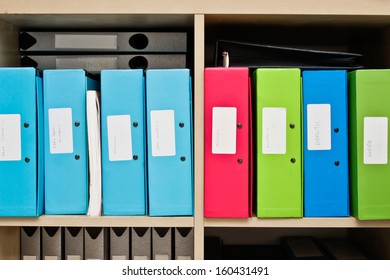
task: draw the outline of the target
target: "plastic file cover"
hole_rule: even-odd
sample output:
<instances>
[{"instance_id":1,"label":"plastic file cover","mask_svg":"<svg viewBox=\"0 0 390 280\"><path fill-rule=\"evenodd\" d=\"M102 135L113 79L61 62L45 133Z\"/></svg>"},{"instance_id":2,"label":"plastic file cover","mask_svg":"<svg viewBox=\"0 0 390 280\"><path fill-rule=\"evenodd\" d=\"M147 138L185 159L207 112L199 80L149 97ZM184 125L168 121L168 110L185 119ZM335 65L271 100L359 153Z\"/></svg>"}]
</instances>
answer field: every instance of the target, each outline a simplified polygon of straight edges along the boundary
<instances>
[{"instance_id":1,"label":"plastic file cover","mask_svg":"<svg viewBox=\"0 0 390 280\"><path fill-rule=\"evenodd\" d=\"M388 162L388 120L390 116L390 110L388 104L390 104L390 70L360 70L349 73L350 121L350 147L351 159L350 163L351 173L351 205L352 215L359 219L365 220L382 219L390 219L390 190L389 186L390 178L390 166Z\"/></svg>"},{"instance_id":2,"label":"plastic file cover","mask_svg":"<svg viewBox=\"0 0 390 280\"><path fill-rule=\"evenodd\" d=\"M124 55L106 55L104 54L96 55L30 55L21 57L21 65L24 66L35 67L40 70L47 69L84 69L90 73L99 74L101 70L116 69L163 69L186 68L186 54L143 54Z\"/></svg>"},{"instance_id":3,"label":"plastic file cover","mask_svg":"<svg viewBox=\"0 0 390 280\"><path fill-rule=\"evenodd\" d=\"M149 212L151 216L176 216L193 215L193 190L192 121L192 94L190 73L188 69L173 69L171 70L147 70L146 75L147 123L148 145L148 170Z\"/></svg>"},{"instance_id":4,"label":"plastic file cover","mask_svg":"<svg viewBox=\"0 0 390 280\"><path fill-rule=\"evenodd\" d=\"M95 90L99 88L97 82L87 77L84 70L44 70L44 114L45 118L44 122L45 148L45 214L86 214L88 203L88 162L87 139L86 106L86 93L88 89Z\"/></svg>"},{"instance_id":5,"label":"plastic file cover","mask_svg":"<svg viewBox=\"0 0 390 280\"><path fill-rule=\"evenodd\" d=\"M250 93L249 72L248 68L205 68L205 197L204 213L205 217L225 217L246 218L250 216L252 211L250 204L251 175L250 138ZM230 125L228 120L229 114L233 114L234 120ZM234 144L228 144L233 140ZM232 150L229 145L233 146Z\"/></svg>"},{"instance_id":6,"label":"plastic file cover","mask_svg":"<svg viewBox=\"0 0 390 280\"><path fill-rule=\"evenodd\" d=\"M361 61L362 55L355 53L340 52L316 50L310 49L292 48L277 46L256 44L243 42L220 40L216 41L215 60L215 66L223 66L223 56L227 53L229 57L229 67L250 67L251 69L273 67L285 67L305 69L337 69L341 70L348 69L350 70L363 68Z\"/></svg>"},{"instance_id":7,"label":"plastic file cover","mask_svg":"<svg viewBox=\"0 0 390 280\"><path fill-rule=\"evenodd\" d=\"M304 133L303 137L304 149L304 217L310 217L349 216L349 171L348 148L348 115L347 72L343 70L325 70L321 71L303 71L303 121Z\"/></svg>"},{"instance_id":8,"label":"plastic file cover","mask_svg":"<svg viewBox=\"0 0 390 280\"><path fill-rule=\"evenodd\" d=\"M29 31L27 32L21 32L19 37L20 49L21 52L61 52L65 53L84 52L100 52L104 53L113 52L143 52L152 53L156 52L179 53L185 53L187 50L187 32L49 32Z\"/></svg>"},{"instance_id":9,"label":"plastic file cover","mask_svg":"<svg viewBox=\"0 0 390 280\"><path fill-rule=\"evenodd\" d=\"M42 79L38 77L35 69L31 68L0 68L0 75L0 189L0 216L38 216L42 214L43 210L43 188L44 178L43 135L42 137L43 121Z\"/></svg>"},{"instance_id":10,"label":"plastic file cover","mask_svg":"<svg viewBox=\"0 0 390 280\"><path fill-rule=\"evenodd\" d=\"M104 70L101 75L101 84L102 88L101 101L102 140L103 196L103 209L104 215L145 215L147 211L146 193L147 189L146 174L146 135L145 100L145 83L142 70Z\"/></svg>"},{"instance_id":11,"label":"plastic file cover","mask_svg":"<svg viewBox=\"0 0 390 280\"><path fill-rule=\"evenodd\" d=\"M299 69L257 69L253 75L255 93L256 137L255 146L257 193L257 217L302 217L302 172L301 149L301 78Z\"/></svg>"}]
</instances>

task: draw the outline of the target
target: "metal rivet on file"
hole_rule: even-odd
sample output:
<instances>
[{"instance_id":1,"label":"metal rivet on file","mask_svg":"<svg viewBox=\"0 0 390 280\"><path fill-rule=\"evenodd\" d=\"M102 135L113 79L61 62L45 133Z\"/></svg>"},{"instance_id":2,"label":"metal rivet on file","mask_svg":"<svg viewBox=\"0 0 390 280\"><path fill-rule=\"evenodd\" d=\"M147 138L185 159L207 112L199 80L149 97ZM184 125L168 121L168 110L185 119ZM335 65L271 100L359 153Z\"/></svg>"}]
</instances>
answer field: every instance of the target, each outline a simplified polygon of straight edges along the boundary
<instances>
[{"instance_id":1,"label":"metal rivet on file","mask_svg":"<svg viewBox=\"0 0 390 280\"><path fill-rule=\"evenodd\" d=\"M26 157L25 160L26 163L30 162L30 158Z\"/></svg>"},{"instance_id":2,"label":"metal rivet on file","mask_svg":"<svg viewBox=\"0 0 390 280\"><path fill-rule=\"evenodd\" d=\"M75 155L75 159L78 160L80 159L80 156L79 155Z\"/></svg>"},{"instance_id":3,"label":"metal rivet on file","mask_svg":"<svg viewBox=\"0 0 390 280\"><path fill-rule=\"evenodd\" d=\"M335 166L339 166L340 164L340 162L338 161L336 161L334 162Z\"/></svg>"},{"instance_id":4,"label":"metal rivet on file","mask_svg":"<svg viewBox=\"0 0 390 280\"><path fill-rule=\"evenodd\" d=\"M186 159L187 158L183 156L179 159L184 162Z\"/></svg>"},{"instance_id":5,"label":"metal rivet on file","mask_svg":"<svg viewBox=\"0 0 390 280\"><path fill-rule=\"evenodd\" d=\"M334 132L337 133L339 132L339 128L334 128Z\"/></svg>"},{"instance_id":6,"label":"metal rivet on file","mask_svg":"<svg viewBox=\"0 0 390 280\"><path fill-rule=\"evenodd\" d=\"M134 160L138 160L138 156L136 155L134 155L133 158Z\"/></svg>"},{"instance_id":7,"label":"metal rivet on file","mask_svg":"<svg viewBox=\"0 0 390 280\"><path fill-rule=\"evenodd\" d=\"M292 123L288 126L292 129L296 128L295 127L295 124Z\"/></svg>"},{"instance_id":8,"label":"metal rivet on file","mask_svg":"<svg viewBox=\"0 0 390 280\"><path fill-rule=\"evenodd\" d=\"M242 124L240 123L238 123L237 126L238 129L241 129L242 128Z\"/></svg>"},{"instance_id":9,"label":"metal rivet on file","mask_svg":"<svg viewBox=\"0 0 390 280\"><path fill-rule=\"evenodd\" d=\"M133 122L133 126L135 127L138 127L138 122Z\"/></svg>"},{"instance_id":10,"label":"metal rivet on file","mask_svg":"<svg viewBox=\"0 0 390 280\"><path fill-rule=\"evenodd\" d=\"M292 158L290 159L291 163L295 163L296 161L296 159L294 158Z\"/></svg>"},{"instance_id":11,"label":"metal rivet on file","mask_svg":"<svg viewBox=\"0 0 390 280\"><path fill-rule=\"evenodd\" d=\"M184 123L182 122L180 122L179 125L180 128L183 128L184 127Z\"/></svg>"},{"instance_id":12,"label":"metal rivet on file","mask_svg":"<svg viewBox=\"0 0 390 280\"><path fill-rule=\"evenodd\" d=\"M75 122L75 126L78 127L80 126L80 122Z\"/></svg>"},{"instance_id":13,"label":"metal rivet on file","mask_svg":"<svg viewBox=\"0 0 390 280\"><path fill-rule=\"evenodd\" d=\"M237 162L240 164L244 163L243 162L243 159L242 158L238 158Z\"/></svg>"},{"instance_id":14,"label":"metal rivet on file","mask_svg":"<svg viewBox=\"0 0 390 280\"><path fill-rule=\"evenodd\" d=\"M27 128L29 127L29 124L28 123L24 123L24 127Z\"/></svg>"}]
</instances>

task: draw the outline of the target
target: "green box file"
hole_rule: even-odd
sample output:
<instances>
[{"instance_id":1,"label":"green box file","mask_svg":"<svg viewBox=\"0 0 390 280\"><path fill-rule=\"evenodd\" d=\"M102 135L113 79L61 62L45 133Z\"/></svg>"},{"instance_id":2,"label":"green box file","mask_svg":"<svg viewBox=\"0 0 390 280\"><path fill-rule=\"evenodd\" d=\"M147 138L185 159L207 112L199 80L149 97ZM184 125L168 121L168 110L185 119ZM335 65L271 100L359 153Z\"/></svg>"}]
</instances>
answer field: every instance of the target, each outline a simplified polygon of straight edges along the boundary
<instances>
[{"instance_id":1,"label":"green box file","mask_svg":"<svg viewBox=\"0 0 390 280\"><path fill-rule=\"evenodd\" d=\"M302 162L301 125L301 78L299 69L257 69L253 75L255 94L256 118L255 132L256 136L255 143L255 163L257 190L257 216L265 218L292 217L302 217L303 213L302 188Z\"/></svg>"},{"instance_id":2,"label":"green box file","mask_svg":"<svg viewBox=\"0 0 390 280\"><path fill-rule=\"evenodd\" d=\"M390 166L388 162L388 120L390 117L390 70L360 70L349 73L350 119L350 159L351 205L352 215L359 219L364 220L390 219Z\"/></svg>"}]
</instances>

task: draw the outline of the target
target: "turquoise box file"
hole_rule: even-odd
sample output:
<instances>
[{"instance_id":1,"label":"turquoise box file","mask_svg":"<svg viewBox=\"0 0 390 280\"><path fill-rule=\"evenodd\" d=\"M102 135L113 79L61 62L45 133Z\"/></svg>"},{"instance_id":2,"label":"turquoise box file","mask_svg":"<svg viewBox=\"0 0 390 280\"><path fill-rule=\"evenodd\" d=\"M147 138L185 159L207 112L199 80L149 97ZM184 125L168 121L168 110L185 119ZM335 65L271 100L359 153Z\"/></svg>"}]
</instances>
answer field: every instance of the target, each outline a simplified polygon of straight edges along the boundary
<instances>
[{"instance_id":1,"label":"turquoise box file","mask_svg":"<svg viewBox=\"0 0 390 280\"><path fill-rule=\"evenodd\" d=\"M186 216L193 215L193 175L192 122L192 94L190 73L188 69L170 69L168 70L147 70L146 75L147 131L148 145L148 178L149 212L150 216Z\"/></svg>"},{"instance_id":2,"label":"turquoise box file","mask_svg":"<svg viewBox=\"0 0 390 280\"><path fill-rule=\"evenodd\" d=\"M348 93L347 72L343 70L324 70L322 71L303 71L303 119L304 135L303 139L304 147L304 217L328 217L349 216L349 171L348 148Z\"/></svg>"},{"instance_id":3,"label":"turquoise box file","mask_svg":"<svg viewBox=\"0 0 390 280\"><path fill-rule=\"evenodd\" d=\"M145 149L146 145L145 102L145 83L143 74L143 70L103 70L101 73L101 112L102 134L102 176L103 198L103 211L104 215L145 215L147 207L146 198L146 154Z\"/></svg>"},{"instance_id":4,"label":"turquoise box file","mask_svg":"<svg viewBox=\"0 0 390 280\"><path fill-rule=\"evenodd\" d=\"M98 90L98 83L87 76L85 70L43 70L44 98L45 169L45 214L86 214L88 205L88 161L87 138L86 109L86 94L87 90Z\"/></svg>"},{"instance_id":5,"label":"turquoise box file","mask_svg":"<svg viewBox=\"0 0 390 280\"><path fill-rule=\"evenodd\" d=\"M43 108L42 95L42 79L37 76L37 71L33 68L0 68L0 216L38 216L42 214L43 210L43 182L44 178L43 173L43 143L42 132L43 118L42 113Z\"/></svg>"}]
</instances>

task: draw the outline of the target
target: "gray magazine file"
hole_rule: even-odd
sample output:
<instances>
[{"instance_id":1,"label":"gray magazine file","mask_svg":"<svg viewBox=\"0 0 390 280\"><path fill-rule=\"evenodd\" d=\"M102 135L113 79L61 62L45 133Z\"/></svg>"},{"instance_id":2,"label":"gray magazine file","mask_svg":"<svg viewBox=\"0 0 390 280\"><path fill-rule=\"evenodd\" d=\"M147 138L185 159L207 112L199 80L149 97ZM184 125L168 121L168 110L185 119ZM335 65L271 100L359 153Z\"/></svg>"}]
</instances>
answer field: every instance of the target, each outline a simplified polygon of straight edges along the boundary
<instances>
[{"instance_id":1,"label":"gray magazine file","mask_svg":"<svg viewBox=\"0 0 390 280\"><path fill-rule=\"evenodd\" d=\"M84 231L82 227L66 227L64 231L65 241L64 259L67 260L83 260L84 258Z\"/></svg>"},{"instance_id":2,"label":"gray magazine file","mask_svg":"<svg viewBox=\"0 0 390 280\"><path fill-rule=\"evenodd\" d=\"M41 228L39 227L21 227L21 259L24 260L40 260L41 258Z\"/></svg>"},{"instance_id":3,"label":"gray magazine file","mask_svg":"<svg viewBox=\"0 0 390 280\"><path fill-rule=\"evenodd\" d=\"M131 259L134 260L150 260L151 258L151 228L132 228L131 231Z\"/></svg>"},{"instance_id":4,"label":"gray magazine file","mask_svg":"<svg viewBox=\"0 0 390 280\"><path fill-rule=\"evenodd\" d=\"M101 70L118 69L181 69L186 68L186 55L182 54L140 54L136 55L66 55L51 55L47 56L41 55L37 55L21 56L21 66L26 67L34 67L39 70L50 69L83 69L93 74L98 74Z\"/></svg>"},{"instance_id":5,"label":"gray magazine file","mask_svg":"<svg viewBox=\"0 0 390 280\"><path fill-rule=\"evenodd\" d=\"M19 36L20 51L31 52L122 52L166 52L185 53L187 50L187 34L184 32L21 32Z\"/></svg>"},{"instance_id":6,"label":"gray magazine file","mask_svg":"<svg viewBox=\"0 0 390 280\"><path fill-rule=\"evenodd\" d=\"M171 260L172 258L172 229L170 228L153 228L152 235L152 255L154 260Z\"/></svg>"},{"instance_id":7,"label":"gray magazine file","mask_svg":"<svg viewBox=\"0 0 390 280\"><path fill-rule=\"evenodd\" d=\"M42 259L45 260L61 260L62 258L62 228L60 227L43 227L41 231L42 237Z\"/></svg>"},{"instance_id":8,"label":"gray magazine file","mask_svg":"<svg viewBox=\"0 0 390 280\"><path fill-rule=\"evenodd\" d=\"M103 260L108 259L108 233L107 228L97 227L85 227L84 230L84 235L85 257L86 260Z\"/></svg>"},{"instance_id":9,"label":"gray magazine file","mask_svg":"<svg viewBox=\"0 0 390 280\"><path fill-rule=\"evenodd\" d=\"M110 259L113 260L129 260L130 242L130 229L127 227L112 227L114 228L110 228Z\"/></svg>"},{"instance_id":10,"label":"gray magazine file","mask_svg":"<svg viewBox=\"0 0 390 280\"><path fill-rule=\"evenodd\" d=\"M175 241L174 240L175 258L177 260L193 260L194 258L194 229L192 228L175 228L175 233L174 237Z\"/></svg>"}]
</instances>

